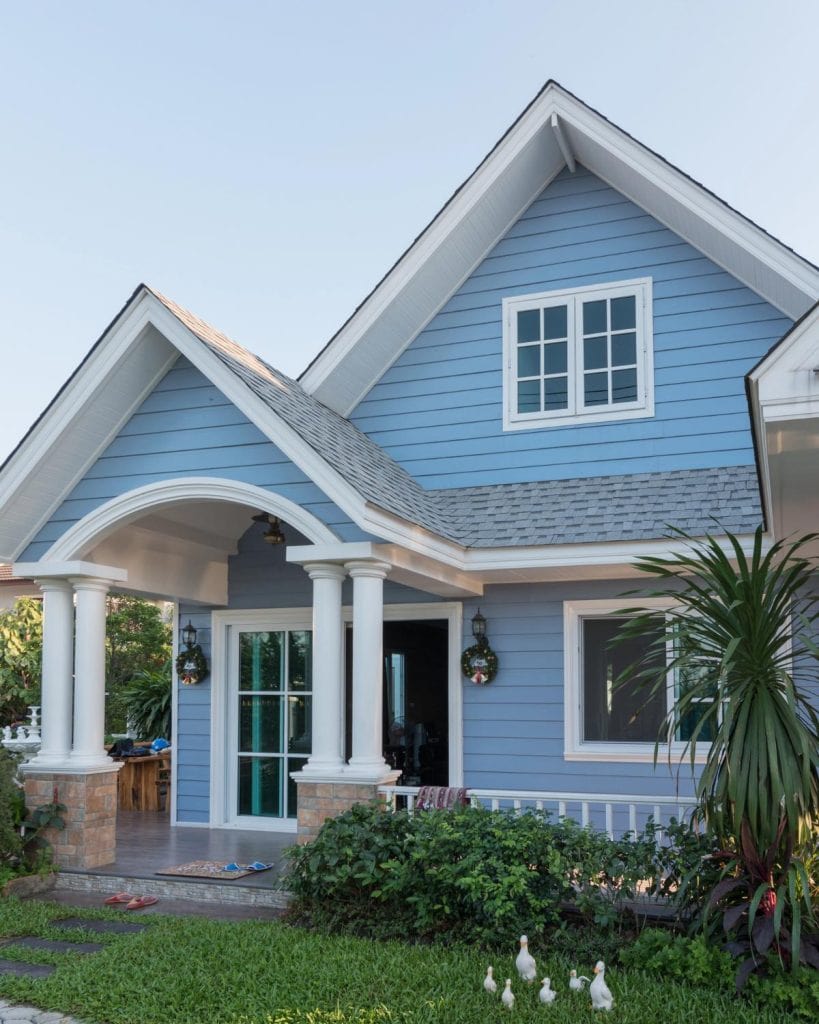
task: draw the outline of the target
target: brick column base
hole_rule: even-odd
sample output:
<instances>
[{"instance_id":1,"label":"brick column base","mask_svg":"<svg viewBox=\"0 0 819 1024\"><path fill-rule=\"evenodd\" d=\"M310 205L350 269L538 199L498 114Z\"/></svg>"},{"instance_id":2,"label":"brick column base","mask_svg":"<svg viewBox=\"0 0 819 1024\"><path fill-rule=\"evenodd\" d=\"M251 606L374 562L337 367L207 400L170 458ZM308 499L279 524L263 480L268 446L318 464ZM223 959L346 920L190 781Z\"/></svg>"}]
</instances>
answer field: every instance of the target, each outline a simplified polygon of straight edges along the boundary
<instances>
[{"instance_id":1,"label":"brick column base","mask_svg":"<svg viewBox=\"0 0 819 1024\"><path fill-rule=\"evenodd\" d=\"M297 778L297 843L302 844L307 843L316 837L324 821L328 818L337 816L356 804L369 802L379 798L378 787L385 783L321 782L303 781Z\"/></svg>"},{"instance_id":2,"label":"brick column base","mask_svg":"<svg viewBox=\"0 0 819 1024\"><path fill-rule=\"evenodd\" d=\"M28 809L57 801L68 808L64 815L65 826L63 830L49 830L44 834L52 848L53 861L58 867L87 869L114 862L116 852L117 776L117 770L105 770L86 774L40 771L25 772L25 799Z\"/></svg>"}]
</instances>

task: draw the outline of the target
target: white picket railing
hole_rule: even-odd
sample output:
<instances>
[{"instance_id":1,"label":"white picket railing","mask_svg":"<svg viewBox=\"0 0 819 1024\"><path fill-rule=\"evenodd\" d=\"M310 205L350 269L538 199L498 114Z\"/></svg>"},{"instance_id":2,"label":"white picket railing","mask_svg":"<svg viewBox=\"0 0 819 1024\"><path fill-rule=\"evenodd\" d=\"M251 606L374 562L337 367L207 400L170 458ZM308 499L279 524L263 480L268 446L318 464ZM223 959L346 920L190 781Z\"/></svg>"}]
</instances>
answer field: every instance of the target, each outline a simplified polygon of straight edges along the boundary
<instances>
[{"instance_id":1,"label":"white picket railing","mask_svg":"<svg viewBox=\"0 0 819 1024\"><path fill-rule=\"evenodd\" d=\"M471 804L487 806L493 810L508 809L519 813L528 809L545 810L556 814L558 819L573 819L584 827L592 827L606 832L612 839L628 833L635 834L642 830L650 819L663 831L673 817L683 822L696 806L695 799L683 797L665 798L657 796L476 789L467 789ZM412 814L420 787L400 786L378 787L390 810L396 810L400 797L404 805ZM661 841L661 831L657 832L657 841Z\"/></svg>"}]
</instances>

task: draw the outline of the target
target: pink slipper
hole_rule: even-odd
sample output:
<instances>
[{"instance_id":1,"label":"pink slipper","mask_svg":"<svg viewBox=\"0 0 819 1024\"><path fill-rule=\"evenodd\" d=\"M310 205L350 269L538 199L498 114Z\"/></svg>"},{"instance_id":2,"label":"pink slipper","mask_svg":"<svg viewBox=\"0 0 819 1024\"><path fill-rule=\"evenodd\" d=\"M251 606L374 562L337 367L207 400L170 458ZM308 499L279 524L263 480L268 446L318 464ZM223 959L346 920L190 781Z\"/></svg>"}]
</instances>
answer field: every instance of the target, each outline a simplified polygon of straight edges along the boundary
<instances>
[{"instance_id":1,"label":"pink slipper","mask_svg":"<svg viewBox=\"0 0 819 1024\"><path fill-rule=\"evenodd\" d=\"M121 903L128 903L134 899L132 894L125 892L120 892L105 899L104 904L109 905L113 905Z\"/></svg>"},{"instance_id":2,"label":"pink slipper","mask_svg":"<svg viewBox=\"0 0 819 1024\"><path fill-rule=\"evenodd\" d=\"M158 901L158 897L149 895L145 896L135 897L128 902L125 908L127 910L135 910L144 908L156 904Z\"/></svg>"}]
</instances>

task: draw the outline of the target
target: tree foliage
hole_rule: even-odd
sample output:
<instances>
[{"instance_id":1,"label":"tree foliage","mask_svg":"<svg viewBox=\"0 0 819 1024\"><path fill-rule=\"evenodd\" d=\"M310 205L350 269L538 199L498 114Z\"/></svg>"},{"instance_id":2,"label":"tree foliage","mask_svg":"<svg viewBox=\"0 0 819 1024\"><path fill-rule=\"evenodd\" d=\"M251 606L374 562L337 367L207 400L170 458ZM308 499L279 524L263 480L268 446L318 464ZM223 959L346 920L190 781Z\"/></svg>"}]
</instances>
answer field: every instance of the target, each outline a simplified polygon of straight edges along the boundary
<instances>
[{"instance_id":1,"label":"tree foliage","mask_svg":"<svg viewBox=\"0 0 819 1024\"><path fill-rule=\"evenodd\" d=\"M151 674L160 671L171 656L171 626L163 619L161 607L139 597L117 595L109 597L106 630L106 731L124 731L126 723L126 692L133 681L141 678L143 673Z\"/></svg>"},{"instance_id":2,"label":"tree foliage","mask_svg":"<svg viewBox=\"0 0 819 1024\"><path fill-rule=\"evenodd\" d=\"M42 606L39 600L32 598L19 598L12 608L0 612L0 725L28 718L27 706L40 703L42 643Z\"/></svg>"}]
</instances>

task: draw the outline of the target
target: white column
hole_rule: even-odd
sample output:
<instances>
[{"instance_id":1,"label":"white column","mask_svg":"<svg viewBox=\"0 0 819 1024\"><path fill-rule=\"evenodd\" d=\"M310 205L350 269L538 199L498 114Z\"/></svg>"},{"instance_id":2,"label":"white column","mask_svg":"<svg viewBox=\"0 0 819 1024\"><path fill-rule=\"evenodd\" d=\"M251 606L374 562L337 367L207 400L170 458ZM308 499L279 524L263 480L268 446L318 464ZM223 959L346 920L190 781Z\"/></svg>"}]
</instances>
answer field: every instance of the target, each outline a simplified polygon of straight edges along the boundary
<instances>
[{"instance_id":1,"label":"white column","mask_svg":"<svg viewBox=\"0 0 819 1024\"><path fill-rule=\"evenodd\" d=\"M346 574L343 566L327 563L310 563L303 566L313 582L312 693L312 753L303 770L304 775L339 775L344 768L343 747L344 696L342 596L342 584Z\"/></svg>"},{"instance_id":2,"label":"white column","mask_svg":"<svg viewBox=\"0 0 819 1024\"><path fill-rule=\"evenodd\" d=\"M383 757L383 582L390 568L389 564L375 561L356 561L347 563L345 567L353 580L353 681L352 704L352 754L348 767L348 775L380 782L390 771Z\"/></svg>"},{"instance_id":3,"label":"white column","mask_svg":"<svg viewBox=\"0 0 819 1024\"><path fill-rule=\"evenodd\" d=\"M41 711L41 746L37 756L28 762L31 767L41 768L64 766L70 754L72 738L74 630L74 614L73 591L69 582L63 579L39 579L35 580L43 594L43 629Z\"/></svg>"},{"instance_id":4,"label":"white column","mask_svg":"<svg viewBox=\"0 0 819 1024\"><path fill-rule=\"evenodd\" d=\"M76 594L75 683L74 690L73 745L70 759L72 766L80 770L91 767L112 766L104 747L105 697L105 654L106 598L110 584L107 580L89 577L71 578Z\"/></svg>"}]
</instances>

